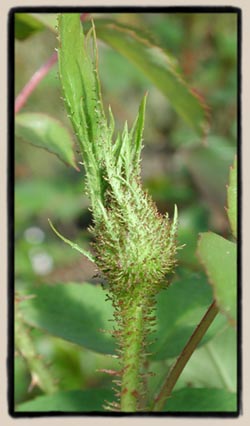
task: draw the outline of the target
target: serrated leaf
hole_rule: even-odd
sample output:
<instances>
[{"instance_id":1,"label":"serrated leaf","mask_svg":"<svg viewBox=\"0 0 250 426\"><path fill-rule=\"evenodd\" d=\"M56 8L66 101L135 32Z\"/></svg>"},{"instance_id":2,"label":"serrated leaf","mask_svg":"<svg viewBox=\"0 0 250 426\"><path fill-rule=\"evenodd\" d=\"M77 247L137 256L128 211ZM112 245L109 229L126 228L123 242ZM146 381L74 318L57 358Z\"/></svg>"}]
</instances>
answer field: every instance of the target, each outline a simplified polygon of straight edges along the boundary
<instances>
[{"instance_id":1,"label":"serrated leaf","mask_svg":"<svg viewBox=\"0 0 250 426\"><path fill-rule=\"evenodd\" d=\"M178 355L184 347L193 332L207 310L212 301L212 292L204 275L200 274L191 274L180 272L180 276L172 282L171 286L166 290L161 291L157 297L157 309L156 314L157 318L156 331L152 336L157 340L150 346L151 358L157 360L172 358ZM218 315L215 319L202 340L199 346L204 344L218 333L224 326L226 322L222 315Z\"/></svg>"},{"instance_id":2,"label":"serrated leaf","mask_svg":"<svg viewBox=\"0 0 250 426\"><path fill-rule=\"evenodd\" d=\"M44 284L40 287L32 288L32 293L35 297L20 303L20 308L25 322L31 325L42 329L51 334L82 346L94 351L102 353L114 353L115 343L109 332L105 333L100 330L112 330L113 309L110 301L106 300L106 292L99 286L88 284L80 284L68 283L57 285L48 285Z\"/></svg>"},{"instance_id":3,"label":"serrated leaf","mask_svg":"<svg viewBox=\"0 0 250 426\"><path fill-rule=\"evenodd\" d=\"M111 400L114 398L113 392L109 389L90 389L88 390L83 390L63 391L55 393L49 396L45 395L37 397L31 400L18 405L15 412L73 412L100 412L104 411L103 405L104 405L106 399Z\"/></svg>"},{"instance_id":4,"label":"serrated leaf","mask_svg":"<svg viewBox=\"0 0 250 426\"><path fill-rule=\"evenodd\" d=\"M44 29L44 25L36 18L26 13L15 13L14 17L15 21L15 37L19 40L24 40L31 36L37 32L42 30Z\"/></svg>"},{"instance_id":5,"label":"serrated leaf","mask_svg":"<svg viewBox=\"0 0 250 426\"><path fill-rule=\"evenodd\" d=\"M232 231L233 235L237 240L237 157L235 157L233 166L230 169L229 184L227 192L228 204L228 211L227 211L230 224Z\"/></svg>"},{"instance_id":6,"label":"serrated leaf","mask_svg":"<svg viewBox=\"0 0 250 426\"><path fill-rule=\"evenodd\" d=\"M84 148L88 155L93 155L94 147L91 143L95 139L98 128L97 117L98 110L102 115L102 107L100 101L100 93L98 83L97 75L94 70L94 59L91 59L91 55L87 54L88 44L81 27L80 14L72 13L74 14L63 14L59 15L59 27L60 43L58 52L59 68L60 76L67 106L77 135L81 144L84 144Z\"/></svg>"},{"instance_id":7,"label":"serrated leaf","mask_svg":"<svg viewBox=\"0 0 250 426\"><path fill-rule=\"evenodd\" d=\"M206 132L208 127L206 110L203 104L195 95L177 72L174 65L172 58L158 46L149 39L141 30L126 26L112 20L100 19L96 19L95 24L97 35L101 40L108 44L130 61L143 72L168 99L175 110L199 136L203 136ZM84 24L88 29L89 23Z\"/></svg>"},{"instance_id":8,"label":"serrated leaf","mask_svg":"<svg viewBox=\"0 0 250 426\"><path fill-rule=\"evenodd\" d=\"M233 324L235 324L236 318L237 286L237 256L236 244L227 240L220 236L211 232L207 233L202 233L198 245L198 250L197 252L201 262L203 265L213 289L215 299L218 306L222 313L224 313Z\"/></svg>"},{"instance_id":9,"label":"serrated leaf","mask_svg":"<svg viewBox=\"0 0 250 426\"><path fill-rule=\"evenodd\" d=\"M172 393L171 396L166 403L165 408L163 411L168 412L191 412L195 413L202 412L237 412L237 395L222 389L192 388L185 388L178 391Z\"/></svg>"},{"instance_id":10,"label":"serrated leaf","mask_svg":"<svg viewBox=\"0 0 250 426\"><path fill-rule=\"evenodd\" d=\"M67 108L75 133L80 145L85 167L92 204L97 202L99 199L96 194L103 194L103 185L106 184L100 171L99 161L101 161L101 156L104 134L107 129L102 103L97 69L96 58L92 58L96 53L94 26L90 31L90 33L85 36L82 30L80 18L80 14L59 14L59 45L58 54L59 72ZM92 50L89 42L93 43Z\"/></svg>"},{"instance_id":11,"label":"serrated leaf","mask_svg":"<svg viewBox=\"0 0 250 426\"><path fill-rule=\"evenodd\" d=\"M33 145L46 150L54 154L65 163L72 166L76 169L78 169L75 161L73 147L73 141L69 131L65 128L61 122L43 113L21 113L16 116L15 121L15 135L21 138L25 141Z\"/></svg>"}]
</instances>

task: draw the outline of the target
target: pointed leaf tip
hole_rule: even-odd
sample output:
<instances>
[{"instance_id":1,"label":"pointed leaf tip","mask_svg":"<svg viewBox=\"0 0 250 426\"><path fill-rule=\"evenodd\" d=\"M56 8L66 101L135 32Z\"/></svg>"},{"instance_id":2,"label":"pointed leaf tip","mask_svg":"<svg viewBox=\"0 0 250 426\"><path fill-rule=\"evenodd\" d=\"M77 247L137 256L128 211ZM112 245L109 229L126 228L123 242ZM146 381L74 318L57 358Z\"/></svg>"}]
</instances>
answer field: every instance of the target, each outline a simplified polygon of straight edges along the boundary
<instances>
[{"instance_id":1,"label":"pointed leaf tip","mask_svg":"<svg viewBox=\"0 0 250 426\"><path fill-rule=\"evenodd\" d=\"M95 259L93 255L88 251L83 249L77 244L69 240L61 235L57 229L56 231L56 229L50 220L49 218L48 220L49 224L52 229L57 236L67 244L71 246L74 249L78 251L86 257L92 262L95 263Z\"/></svg>"}]
</instances>

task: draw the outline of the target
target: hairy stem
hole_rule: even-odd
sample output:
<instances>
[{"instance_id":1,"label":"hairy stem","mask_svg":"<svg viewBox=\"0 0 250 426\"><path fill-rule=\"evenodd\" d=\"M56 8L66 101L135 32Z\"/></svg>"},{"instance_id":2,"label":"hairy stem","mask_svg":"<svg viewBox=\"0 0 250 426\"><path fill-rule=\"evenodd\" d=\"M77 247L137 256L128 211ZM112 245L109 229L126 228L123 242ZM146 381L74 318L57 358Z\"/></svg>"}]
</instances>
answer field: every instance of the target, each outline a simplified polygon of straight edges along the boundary
<instances>
[{"instance_id":1,"label":"hairy stem","mask_svg":"<svg viewBox=\"0 0 250 426\"><path fill-rule=\"evenodd\" d=\"M155 399L152 407L152 411L161 411L165 405L167 399L170 395L180 375L194 351L197 347L199 343L219 311L214 301L210 306L206 313L192 335L186 345L177 359L175 363L170 370L162 387Z\"/></svg>"},{"instance_id":2,"label":"hairy stem","mask_svg":"<svg viewBox=\"0 0 250 426\"><path fill-rule=\"evenodd\" d=\"M121 389L121 411L131 411L133 412L137 410L138 392L140 377L139 377L141 365L141 351L143 340L143 325L142 306L132 306L132 311L134 311L130 317L125 327L124 333L125 337L125 348L123 358L123 371Z\"/></svg>"}]
</instances>

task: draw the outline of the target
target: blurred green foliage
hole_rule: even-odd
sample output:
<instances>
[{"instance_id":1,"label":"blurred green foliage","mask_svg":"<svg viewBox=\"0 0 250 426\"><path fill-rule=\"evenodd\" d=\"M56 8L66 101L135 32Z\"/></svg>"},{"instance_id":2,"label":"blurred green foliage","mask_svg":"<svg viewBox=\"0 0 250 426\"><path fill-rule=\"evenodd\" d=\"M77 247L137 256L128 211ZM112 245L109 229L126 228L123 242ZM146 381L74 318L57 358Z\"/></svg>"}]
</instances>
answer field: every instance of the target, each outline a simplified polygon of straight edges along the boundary
<instances>
[{"instance_id":1,"label":"blurred green foliage","mask_svg":"<svg viewBox=\"0 0 250 426\"><path fill-rule=\"evenodd\" d=\"M225 212L226 200L226 185L229 179L229 167L233 162L237 144L237 18L235 13L165 13L132 13L90 14L94 18L113 18L124 24L137 26L148 32L178 63L178 68L188 82L202 97L210 109L210 133L206 141L199 139L176 114L169 103L152 83L127 60L102 42L98 42L99 56L99 70L105 106L111 104L118 126L122 127L126 119L130 125L145 91L149 92L145 126L142 171L144 185L152 195L160 211L172 214L174 202L179 206L179 243L186 245L179 253L177 276L186 268L191 273L199 273L203 270L196 257L197 238L200 232L211 230L231 240L231 232ZM61 242L51 231L47 220L49 217L62 234L86 247L90 243L87 228L91 223L91 215L88 209L88 201L84 193L83 169L79 164L80 172L66 166L48 152L29 145L17 137L15 144L15 265L17 291L30 289L40 283L60 282L69 281L74 282L95 281L93 269L79 255ZM111 378L105 374L96 372L97 368L113 368L118 361L37 331L33 335L37 351L52 363L50 368L58 379L60 389L64 391L103 387L111 389ZM16 96L35 72L50 56L57 45L56 34L50 28L55 19L54 15L43 14L40 19L41 25L35 25L22 35L22 18L17 27L17 37L15 47L15 90ZM36 112L48 114L62 122L73 136L63 104L56 64L31 95L22 112ZM30 379L28 370L22 358L17 356L15 365L16 403L28 401L41 392L36 388L29 390ZM202 383L195 377L193 364L187 367L181 382L182 387L221 387L214 379L219 365L211 360L211 375ZM158 380L152 378L152 388L164 376L170 365L171 359L152 363L152 369L159 372ZM226 376L235 369L235 355L224 366ZM201 348L196 351L202 365L210 349L204 345L205 356ZM225 340L223 354L230 350L235 337ZM229 391L235 391L235 370L231 378ZM215 351L216 357L222 356ZM75 148L76 159L78 154Z\"/></svg>"}]
</instances>

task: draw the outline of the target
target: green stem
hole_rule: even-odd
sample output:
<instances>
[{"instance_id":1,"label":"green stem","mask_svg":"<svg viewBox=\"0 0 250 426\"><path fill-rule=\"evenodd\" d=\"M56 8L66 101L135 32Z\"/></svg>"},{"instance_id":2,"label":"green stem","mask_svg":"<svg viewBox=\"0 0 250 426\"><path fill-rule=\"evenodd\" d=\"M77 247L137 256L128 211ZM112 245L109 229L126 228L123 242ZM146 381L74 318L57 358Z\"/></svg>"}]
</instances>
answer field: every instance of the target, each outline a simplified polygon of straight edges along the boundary
<instances>
[{"instance_id":1,"label":"green stem","mask_svg":"<svg viewBox=\"0 0 250 426\"><path fill-rule=\"evenodd\" d=\"M218 313L218 309L214 301L210 306L206 313L192 335L186 345L177 359L175 363L170 370L162 387L155 399L152 407L152 411L161 411L165 405L167 399L170 395L180 375L194 351L197 347L202 338L205 334L210 325Z\"/></svg>"},{"instance_id":2,"label":"green stem","mask_svg":"<svg viewBox=\"0 0 250 426\"><path fill-rule=\"evenodd\" d=\"M124 333L125 347L122 361L123 363L123 369L121 389L121 411L126 412L135 412L138 408L138 391L140 383L141 356L143 340L143 323L142 306L131 306L130 313L127 323L125 318L125 328Z\"/></svg>"},{"instance_id":3,"label":"green stem","mask_svg":"<svg viewBox=\"0 0 250 426\"><path fill-rule=\"evenodd\" d=\"M32 380L30 386L31 388L36 385L40 387L44 392L49 394L53 393L57 391L57 386L54 380L48 367L43 360L40 355L36 353L32 339L30 336L30 330L23 321L20 313L16 312L15 317L15 341L16 347L18 352L22 355L26 362L30 371Z\"/></svg>"}]
</instances>

